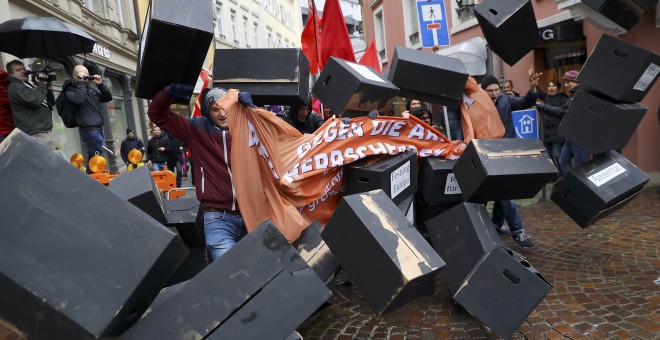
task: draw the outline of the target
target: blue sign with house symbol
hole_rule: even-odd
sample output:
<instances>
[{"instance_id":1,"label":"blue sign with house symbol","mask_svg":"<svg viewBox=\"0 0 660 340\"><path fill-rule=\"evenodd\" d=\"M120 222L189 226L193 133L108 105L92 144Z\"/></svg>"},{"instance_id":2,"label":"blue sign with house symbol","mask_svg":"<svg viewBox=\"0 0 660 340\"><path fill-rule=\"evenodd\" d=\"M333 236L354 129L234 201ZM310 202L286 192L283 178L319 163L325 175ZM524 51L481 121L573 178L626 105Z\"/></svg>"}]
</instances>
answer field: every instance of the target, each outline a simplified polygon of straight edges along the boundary
<instances>
[{"instance_id":1,"label":"blue sign with house symbol","mask_svg":"<svg viewBox=\"0 0 660 340\"><path fill-rule=\"evenodd\" d=\"M513 123L515 130L516 138L539 138L538 119L538 115L536 109L530 109L526 110L513 111L512 114Z\"/></svg>"},{"instance_id":2,"label":"blue sign with house symbol","mask_svg":"<svg viewBox=\"0 0 660 340\"><path fill-rule=\"evenodd\" d=\"M446 46L450 45L449 33L444 2L444 0L422 0L417 2L417 7L419 23L419 29L423 48L437 46Z\"/></svg>"}]
</instances>

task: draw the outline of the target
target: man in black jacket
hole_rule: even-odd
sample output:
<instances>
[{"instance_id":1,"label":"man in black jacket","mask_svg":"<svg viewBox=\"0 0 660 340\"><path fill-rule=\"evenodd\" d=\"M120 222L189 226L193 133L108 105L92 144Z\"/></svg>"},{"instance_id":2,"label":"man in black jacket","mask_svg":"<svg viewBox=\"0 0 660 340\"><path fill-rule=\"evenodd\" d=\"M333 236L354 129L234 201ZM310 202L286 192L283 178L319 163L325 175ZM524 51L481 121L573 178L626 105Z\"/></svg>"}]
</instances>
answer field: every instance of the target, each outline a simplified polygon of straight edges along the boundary
<instances>
[{"instance_id":1,"label":"man in black jacket","mask_svg":"<svg viewBox=\"0 0 660 340\"><path fill-rule=\"evenodd\" d=\"M170 157L171 148L169 138L165 137L161 135L161 130L159 127L155 127L152 129L153 137L148 140L147 151L147 155L148 165L152 166L153 171L159 171L164 170L168 161ZM173 169L169 169L170 171Z\"/></svg>"},{"instance_id":2,"label":"man in black jacket","mask_svg":"<svg viewBox=\"0 0 660 340\"><path fill-rule=\"evenodd\" d=\"M127 137L122 141L120 151L121 157L124 162L127 166L130 162L128 158L128 153L134 149L138 150L143 153L144 157L145 148L143 143L140 138L137 137L133 129L127 127Z\"/></svg>"},{"instance_id":3,"label":"man in black jacket","mask_svg":"<svg viewBox=\"0 0 660 340\"><path fill-rule=\"evenodd\" d=\"M102 127L104 123L102 104L112 100L112 95L108 88L103 83L103 78L99 75L90 76L87 68L82 65L76 65L73 71L72 80L67 79L63 86L63 92L68 100L72 103L77 106L76 118L76 122L79 127L81 138L87 149L87 163L95 154L102 154L103 142L103 134ZM92 173L88 165L86 173Z\"/></svg>"},{"instance_id":4,"label":"man in black jacket","mask_svg":"<svg viewBox=\"0 0 660 340\"><path fill-rule=\"evenodd\" d=\"M325 121L323 119L318 113L311 111L307 105L291 105L288 111L280 113L276 115L284 120L303 134L313 134L319 127L323 125Z\"/></svg>"}]
</instances>

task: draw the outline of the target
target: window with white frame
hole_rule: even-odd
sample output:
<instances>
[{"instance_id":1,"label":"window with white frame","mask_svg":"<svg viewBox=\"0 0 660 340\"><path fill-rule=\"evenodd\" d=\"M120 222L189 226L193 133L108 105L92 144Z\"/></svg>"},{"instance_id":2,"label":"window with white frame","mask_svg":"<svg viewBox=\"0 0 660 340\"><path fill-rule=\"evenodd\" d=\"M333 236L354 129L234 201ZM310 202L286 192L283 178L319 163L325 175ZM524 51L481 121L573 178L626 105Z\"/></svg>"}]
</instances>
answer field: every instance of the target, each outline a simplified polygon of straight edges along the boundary
<instances>
[{"instance_id":1,"label":"window with white frame","mask_svg":"<svg viewBox=\"0 0 660 340\"><path fill-rule=\"evenodd\" d=\"M249 30L248 23L248 18L244 16L243 18L243 22L244 38L245 38L244 42L247 48L250 48Z\"/></svg>"},{"instance_id":2,"label":"window with white frame","mask_svg":"<svg viewBox=\"0 0 660 340\"><path fill-rule=\"evenodd\" d=\"M259 27L257 22L254 22L253 25L254 46L255 48L259 47L258 41L259 31Z\"/></svg>"},{"instance_id":3,"label":"window with white frame","mask_svg":"<svg viewBox=\"0 0 660 340\"><path fill-rule=\"evenodd\" d=\"M236 12L233 10L231 10L230 18L232 29L232 37L234 41L234 45L238 45L239 43L238 38L236 18Z\"/></svg>"},{"instance_id":4,"label":"window with white frame","mask_svg":"<svg viewBox=\"0 0 660 340\"><path fill-rule=\"evenodd\" d=\"M224 30L224 20L223 15L224 17L223 4L221 3L217 3L216 10L216 31L217 37L221 40L226 40L226 38Z\"/></svg>"},{"instance_id":5,"label":"window with white frame","mask_svg":"<svg viewBox=\"0 0 660 340\"><path fill-rule=\"evenodd\" d=\"M480 2L477 0L451 0L450 2L452 22L452 26L450 30L452 34L466 29L473 26L477 25L478 23L474 14L474 7Z\"/></svg>"},{"instance_id":6,"label":"window with white frame","mask_svg":"<svg viewBox=\"0 0 660 340\"><path fill-rule=\"evenodd\" d=\"M404 0L404 11L406 39L406 46L412 47L416 47L420 44L418 12L417 11L417 0Z\"/></svg>"},{"instance_id":7,"label":"window with white frame","mask_svg":"<svg viewBox=\"0 0 660 340\"><path fill-rule=\"evenodd\" d=\"M374 23L375 35L376 47L378 51L380 58L384 63L387 59L386 42L384 21L383 10L382 4L379 8L374 11Z\"/></svg>"},{"instance_id":8,"label":"window with white frame","mask_svg":"<svg viewBox=\"0 0 660 340\"><path fill-rule=\"evenodd\" d=\"M272 48L273 46L273 35L271 30L269 28L269 31L267 33L267 46L268 48Z\"/></svg>"}]
</instances>

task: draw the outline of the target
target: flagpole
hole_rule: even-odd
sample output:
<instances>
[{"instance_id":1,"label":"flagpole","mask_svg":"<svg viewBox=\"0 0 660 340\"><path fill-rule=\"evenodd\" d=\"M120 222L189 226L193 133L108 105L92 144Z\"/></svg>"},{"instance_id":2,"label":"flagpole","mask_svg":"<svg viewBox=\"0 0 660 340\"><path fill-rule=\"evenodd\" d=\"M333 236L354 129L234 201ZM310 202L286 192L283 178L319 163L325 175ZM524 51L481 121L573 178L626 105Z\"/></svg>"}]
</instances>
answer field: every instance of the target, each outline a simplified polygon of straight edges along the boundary
<instances>
[{"instance_id":1,"label":"flagpole","mask_svg":"<svg viewBox=\"0 0 660 340\"><path fill-rule=\"evenodd\" d=\"M318 13L316 9L315 2L314 0L310 0L311 2L313 13L314 14L313 21L314 35L315 53L316 65L317 69L316 72L313 77L315 78L318 76L316 76L319 72L319 61L320 61L318 57L319 51L317 32L317 19ZM315 83L316 79L314 79Z\"/></svg>"}]
</instances>

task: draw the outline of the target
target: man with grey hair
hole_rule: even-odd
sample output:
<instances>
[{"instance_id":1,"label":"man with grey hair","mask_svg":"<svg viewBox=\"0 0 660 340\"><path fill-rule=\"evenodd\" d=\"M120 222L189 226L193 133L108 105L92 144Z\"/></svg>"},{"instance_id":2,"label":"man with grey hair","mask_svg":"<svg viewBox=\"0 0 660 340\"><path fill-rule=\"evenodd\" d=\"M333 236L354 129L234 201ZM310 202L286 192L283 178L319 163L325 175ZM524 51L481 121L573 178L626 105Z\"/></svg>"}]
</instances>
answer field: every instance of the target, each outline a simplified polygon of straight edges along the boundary
<instances>
[{"instance_id":1,"label":"man with grey hair","mask_svg":"<svg viewBox=\"0 0 660 340\"><path fill-rule=\"evenodd\" d=\"M151 121L186 144L194 157L193 172L196 185L196 195L204 212L206 247L213 261L217 259L248 233L240 212L232 180L231 159L231 136L228 129L227 113L215 104L227 91L217 88L207 91L202 101L202 117L186 118L178 115L169 109L174 102L189 103L193 88L187 85L173 84L158 92L149 105L148 115ZM248 93L240 93L239 100L246 105L254 106Z\"/></svg>"}]
</instances>

